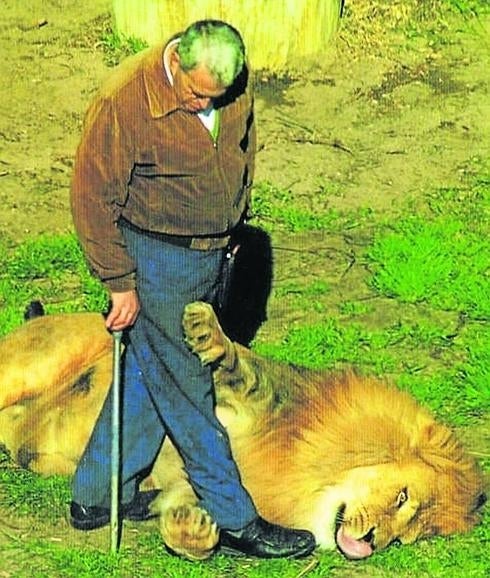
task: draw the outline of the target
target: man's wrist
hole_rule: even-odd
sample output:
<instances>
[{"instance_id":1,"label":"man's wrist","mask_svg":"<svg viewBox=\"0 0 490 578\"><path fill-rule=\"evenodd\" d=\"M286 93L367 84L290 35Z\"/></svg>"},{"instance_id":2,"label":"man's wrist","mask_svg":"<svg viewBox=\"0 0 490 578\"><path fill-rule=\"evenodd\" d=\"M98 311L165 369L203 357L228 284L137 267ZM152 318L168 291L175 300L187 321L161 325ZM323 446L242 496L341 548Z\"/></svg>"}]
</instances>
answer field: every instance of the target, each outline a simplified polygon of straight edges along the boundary
<instances>
[{"instance_id":1,"label":"man's wrist","mask_svg":"<svg viewBox=\"0 0 490 578\"><path fill-rule=\"evenodd\" d=\"M120 277L108 279L104 279L103 283L107 288L110 292L114 292L119 293L130 291L136 289L136 276L134 272L127 275Z\"/></svg>"}]
</instances>

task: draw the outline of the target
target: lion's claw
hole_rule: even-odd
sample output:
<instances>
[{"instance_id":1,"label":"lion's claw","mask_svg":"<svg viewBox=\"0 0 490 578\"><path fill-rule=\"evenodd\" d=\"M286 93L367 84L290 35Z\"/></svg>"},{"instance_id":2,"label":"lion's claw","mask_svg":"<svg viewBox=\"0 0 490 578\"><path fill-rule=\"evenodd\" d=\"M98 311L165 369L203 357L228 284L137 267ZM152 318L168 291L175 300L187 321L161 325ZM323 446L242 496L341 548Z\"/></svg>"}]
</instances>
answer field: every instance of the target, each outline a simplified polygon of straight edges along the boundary
<instances>
[{"instance_id":1,"label":"lion's claw","mask_svg":"<svg viewBox=\"0 0 490 578\"><path fill-rule=\"evenodd\" d=\"M223 333L212 306L207 303L201 302L195 302L187 305L185 308L182 322L186 341L192 351L197 354L204 365L217 361L225 352L223 340Z\"/></svg>"},{"instance_id":2,"label":"lion's claw","mask_svg":"<svg viewBox=\"0 0 490 578\"><path fill-rule=\"evenodd\" d=\"M197 506L181 505L167 510L160 518L160 528L163 539L167 547L177 554L192 560L204 560L211 556L218 542L219 532L217 526L207 512Z\"/></svg>"}]
</instances>

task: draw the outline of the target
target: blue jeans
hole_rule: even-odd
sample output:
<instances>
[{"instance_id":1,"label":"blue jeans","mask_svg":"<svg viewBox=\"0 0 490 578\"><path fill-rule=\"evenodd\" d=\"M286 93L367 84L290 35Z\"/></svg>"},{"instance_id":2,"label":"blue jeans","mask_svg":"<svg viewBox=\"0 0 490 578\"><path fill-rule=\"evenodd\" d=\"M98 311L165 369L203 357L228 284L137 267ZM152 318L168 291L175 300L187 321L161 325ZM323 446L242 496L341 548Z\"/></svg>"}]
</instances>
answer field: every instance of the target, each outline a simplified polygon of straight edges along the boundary
<instances>
[{"instance_id":1,"label":"blue jeans","mask_svg":"<svg viewBox=\"0 0 490 578\"><path fill-rule=\"evenodd\" d=\"M198 251L172 245L122 227L129 251L137 266L137 289L141 304L141 311L135 324L128 332L129 342L126 348L122 376L121 456L122 502L127 503L132 499L142 478L149 472L167 434L180 452L191 483L203 507L223 529L240 529L258 515L249 494L242 485L237 467L233 459L227 434L215 416L214 391L210 368L202 366L198 358L188 350L183 338L182 317L185 304L197 300L212 301L216 292L224 251ZM73 500L86 506L108 506L110 502L110 462L112 397L109 393L84 454L80 461L73 480Z\"/></svg>"}]
</instances>

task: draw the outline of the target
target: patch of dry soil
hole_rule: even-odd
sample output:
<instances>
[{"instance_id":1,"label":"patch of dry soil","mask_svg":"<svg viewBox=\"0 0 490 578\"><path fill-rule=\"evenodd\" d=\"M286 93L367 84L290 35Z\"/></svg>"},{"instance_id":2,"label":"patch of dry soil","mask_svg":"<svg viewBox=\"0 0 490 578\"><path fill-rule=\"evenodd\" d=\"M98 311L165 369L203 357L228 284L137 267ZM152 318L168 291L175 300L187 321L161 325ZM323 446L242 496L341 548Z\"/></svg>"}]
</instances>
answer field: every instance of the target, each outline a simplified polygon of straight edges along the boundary
<instances>
[{"instance_id":1,"label":"patch of dry soil","mask_svg":"<svg viewBox=\"0 0 490 578\"><path fill-rule=\"evenodd\" d=\"M488 46L485 42L488 20L477 35L454 30L445 44L421 43L419 48L410 50L401 45L396 58L365 55L353 62L345 42L322 63L322 72L297 81L271 99L258 97L257 111L260 149L257 161L257 181L268 180L281 187L287 187L320 210L325 205L343 208L371 207L382 211L436 187L456 185L477 159L488 158L490 138L490 106L488 96ZM0 78L0 235L16 239L42 232L60 232L72 229L67 196L73 156L79 137L83 115L89 100L108 71L100 45L101 30L110 10L110 1L37 0L27 3L9 0L3 2L0 38L3 72Z\"/></svg>"}]
</instances>

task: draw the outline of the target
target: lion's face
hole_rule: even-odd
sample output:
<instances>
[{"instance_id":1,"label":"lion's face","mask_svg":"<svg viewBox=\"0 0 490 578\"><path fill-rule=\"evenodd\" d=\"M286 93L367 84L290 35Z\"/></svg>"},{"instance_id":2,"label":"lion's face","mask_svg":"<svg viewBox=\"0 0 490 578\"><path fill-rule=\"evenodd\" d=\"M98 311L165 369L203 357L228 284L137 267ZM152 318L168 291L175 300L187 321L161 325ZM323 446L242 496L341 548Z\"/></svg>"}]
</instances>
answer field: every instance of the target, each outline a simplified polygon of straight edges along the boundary
<instances>
[{"instance_id":1,"label":"lion's face","mask_svg":"<svg viewBox=\"0 0 490 578\"><path fill-rule=\"evenodd\" d=\"M335 534L335 541L338 548L345 556L351 559L365 558L395 542L404 544L411 543L422 537L437 534L447 534L469 528L473 522L469 520L465 521L461 513L453 511L456 505L451 503L451 491L447 491L450 480L422 462L414 461L406 464L389 463L356 468L346 472L337 485L327 489L322 500L325 508L331 508L333 500L337 507ZM437 528L431 523L435 520L439 521ZM329 533L325 528L325 537Z\"/></svg>"},{"instance_id":2,"label":"lion's face","mask_svg":"<svg viewBox=\"0 0 490 578\"><path fill-rule=\"evenodd\" d=\"M349 558L363 558L372 554L374 550L386 548L391 542L411 543L424 534L424 524L420 515L423 508L429 504L436 487L433 469L413 463L408 465L384 464L354 469L348 472L341 484L343 501L337 518L336 543L340 550Z\"/></svg>"}]
</instances>

